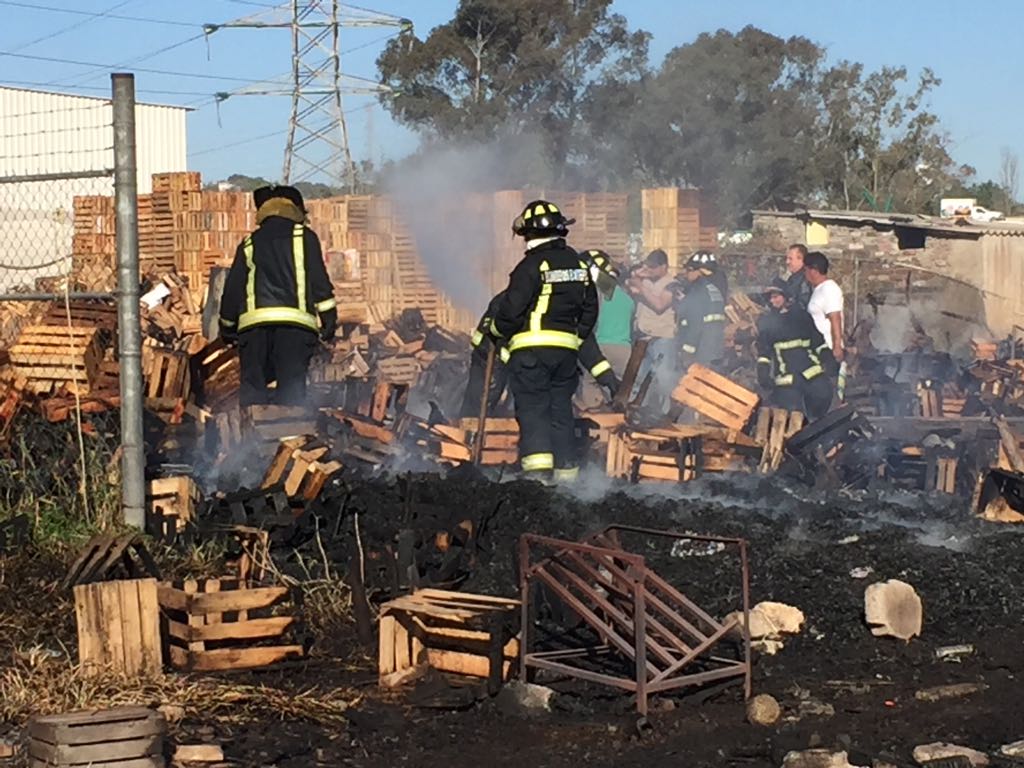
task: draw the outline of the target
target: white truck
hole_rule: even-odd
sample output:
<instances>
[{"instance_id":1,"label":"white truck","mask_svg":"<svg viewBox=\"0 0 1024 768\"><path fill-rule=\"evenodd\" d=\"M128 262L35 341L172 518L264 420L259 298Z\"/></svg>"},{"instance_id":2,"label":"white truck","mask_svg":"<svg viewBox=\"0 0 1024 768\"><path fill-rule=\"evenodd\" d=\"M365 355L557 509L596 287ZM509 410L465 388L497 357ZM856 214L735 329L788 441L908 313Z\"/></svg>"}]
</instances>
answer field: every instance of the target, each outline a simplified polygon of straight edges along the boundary
<instances>
[{"instance_id":1,"label":"white truck","mask_svg":"<svg viewBox=\"0 0 1024 768\"><path fill-rule=\"evenodd\" d=\"M940 217L945 218L961 218L981 222L990 222L1005 219L1003 212L989 210L977 205L976 198L943 198L940 202Z\"/></svg>"}]
</instances>

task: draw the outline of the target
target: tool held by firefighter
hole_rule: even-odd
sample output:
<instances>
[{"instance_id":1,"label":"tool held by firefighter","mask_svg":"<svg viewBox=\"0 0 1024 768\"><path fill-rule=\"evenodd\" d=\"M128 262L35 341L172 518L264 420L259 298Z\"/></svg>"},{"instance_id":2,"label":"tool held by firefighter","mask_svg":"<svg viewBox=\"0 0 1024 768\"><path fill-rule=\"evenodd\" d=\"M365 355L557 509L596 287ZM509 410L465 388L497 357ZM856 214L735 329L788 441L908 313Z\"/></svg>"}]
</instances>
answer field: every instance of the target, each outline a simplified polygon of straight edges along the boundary
<instances>
[{"instance_id":1,"label":"tool held by firefighter","mask_svg":"<svg viewBox=\"0 0 1024 768\"><path fill-rule=\"evenodd\" d=\"M832 353L808 312L793 304L788 294L786 282L779 278L764 290L771 310L761 317L758 323L757 348L758 352L757 371L760 387L770 392L769 401L773 406L803 413L810 420L817 420L826 414L830 408L833 391L830 377L836 372L837 367Z\"/></svg>"},{"instance_id":2,"label":"tool held by firefighter","mask_svg":"<svg viewBox=\"0 0 1024 768\"><path fill-rule=\"evenodd\" d=\"M219 320L221 336L229 343L238 343L241 367L239 398L241 406L269 404L296 406L305 405L307 368L320 342L333 340L337 325L337 311L318 236L305 225L306 213L301 193L291 186L265 186L254 191L258 228L239 244L223 289ZM276 381L276 391L270 387Z\"/></svg>"},{"instance_id":3,"label":"tool held by firefighter","mask_svg":"<svg viewBox=\"0 0 1024 768\"><path fill-rule=\"evenodd\" d=\"M487 412L493 414L498 406L506 389L508 376L506 365L509 358L509 352L504 346L500 346L492 334L491 325L498 305L503 298L505 292L501 292L492 298L472 334L471 340L472 350L467 385L460 410L460 416L465 418L477 416L481 409L481 401L484 392L488 392L487 403ZM491 349L495 349L497 356L492 365L492 374L488 383L486 380L485 372Z\"/></svg>"},{"instance_id":4,"label":"tool held by firefighter","mask_svg":"<svg viewBox=\"0 0 1024 768\"><path fill-rule=\"evenodd\" d=\"M509 283L492 324L495 335L505 342L510 353L508 368L519 431L520 464L525 473L552 473L556 480L573 480L579 472L573 437L574 418L572 400L578 381L578 352L582 341L592 333L598 314L598 300L588 263L565 243L571 223L554 203L538 200L530 203L513 223L513 235L524 238L526 250L523 258L511 273Z\"/></svg>"},{"instance_id":5,"label":"tool held by firefighter","mask_svg":"<svg viewBox=\"0 0 1024 768\"><path fill-rule=\"evenodd\" d=\"M698 251L691 256L684 267L685 294L678 302L676 312L681 369L686 370L692 362L697 362L712 368L719 365L724 355L725 343L725 299L715 279L716 258L708 251Z\"/></svg>"}]
</instances>

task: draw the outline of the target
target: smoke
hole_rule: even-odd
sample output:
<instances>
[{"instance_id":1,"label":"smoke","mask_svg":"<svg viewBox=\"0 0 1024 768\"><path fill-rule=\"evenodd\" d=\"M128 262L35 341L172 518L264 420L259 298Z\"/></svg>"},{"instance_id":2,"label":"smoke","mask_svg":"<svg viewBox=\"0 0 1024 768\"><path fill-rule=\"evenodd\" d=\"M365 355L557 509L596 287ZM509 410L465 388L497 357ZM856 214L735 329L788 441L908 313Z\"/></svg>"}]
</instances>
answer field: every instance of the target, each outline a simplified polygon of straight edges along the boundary
<instances>
[{"instance_id":1,"label":"smoke","mask_svg":"<svg viewBox=\"0 0 1024 768\"><path fill-rule=\"evenodd\" d=\"M498 264L495 251L500 238L511 239L512 216L495 208L493 193L519 185L528 169L525 158L541 156L536 140L526 135L483 143L459 145L428 145L390 171L384 179L385 191L394 201L400 218L409 228L422 260L433 282L459 306L474 310L482 309L492 294L492 276Z\"/></svg>"}]
</instances>

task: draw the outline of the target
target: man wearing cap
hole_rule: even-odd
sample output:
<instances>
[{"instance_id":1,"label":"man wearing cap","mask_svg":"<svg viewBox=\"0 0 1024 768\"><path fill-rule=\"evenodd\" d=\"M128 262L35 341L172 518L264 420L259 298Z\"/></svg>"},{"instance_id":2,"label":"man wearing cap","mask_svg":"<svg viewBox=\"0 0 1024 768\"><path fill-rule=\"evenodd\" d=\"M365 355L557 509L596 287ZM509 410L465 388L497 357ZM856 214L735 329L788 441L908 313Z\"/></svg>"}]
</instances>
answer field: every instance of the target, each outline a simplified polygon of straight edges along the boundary
<instances>
[{"instance_id":1,"label":"man wearing cap","mask_svg":"<svg viewBox=\"0 0 1024 768\"><path fill-rule=\"evenodd\" d=\"M649 371L654 370L654 380L653 396L650 401L654 408L664 410L668 395L675 383L677 367L676 332L674 278L669 275L667 254L661 248L651 252L640 267L634 270L626 284L627 291L636 302L635 317L635 329L637 337L648 341L645 355L637 375L636 384L641 384Z\"/></svg>"},{"instance_id":2,"label":"man wearing cap","mask_svg":"<svg viewBox=\"0 0 1024 768\"><path fill-rule=\"evenodd\" d=\"M685 370L694 362L713 368L719 367L724 356L725 340L725 304L724 297L715 279L713 267L717 262L710 252L698 251L691 256L685 266L684 277L686 281L685 294L676 307L680 352L681 370Z\"/></svg>"},{"instance_id":3,"label":"man wearing cap","mask_svg":"<svg viewBox=\"0 0 1024 768\"><path fill-rule=\"evenodd\" d=\"M223 290L219 320L221 336L229 343L238 342L241 367L239 401L242 406L274 403L280 405L299 406L305 404L307 368L320 338L326 341L333 338L337 323L337 314L332 285L327 274L318 237L305 225L306 213L301 193L291 186L265 186L254 191L257 229L239 244ZM276 382L276 395L269 385Z\"/></svg>"},{"instance_id":4,"label":"man wearing cap","mask_svg":"<svg viewBox=\"0 0 1024 768\"><path fill-rule=\"evenodd\" d=\"M764 290L771 309L758 320L757 349L758 353L757 372L760 386L769 393L768 400L772 406L804 413L809 420L819 419L828 412L832 397L832 387L829 376L835 372L836 364L831 352L809 313L793 303L788 294L786 281L779 278Z\"/></svg>"}]
</instances>

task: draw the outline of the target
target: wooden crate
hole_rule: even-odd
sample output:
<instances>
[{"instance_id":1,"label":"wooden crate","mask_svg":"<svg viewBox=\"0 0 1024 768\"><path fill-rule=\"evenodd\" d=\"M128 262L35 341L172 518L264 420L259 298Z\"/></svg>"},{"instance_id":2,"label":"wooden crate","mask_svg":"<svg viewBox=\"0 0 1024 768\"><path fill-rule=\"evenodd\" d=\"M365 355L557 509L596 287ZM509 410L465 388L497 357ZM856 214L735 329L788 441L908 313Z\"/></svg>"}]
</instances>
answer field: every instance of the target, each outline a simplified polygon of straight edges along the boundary
<instances>
[{"instance_id":1,"label":"wooden crate","mask_svg":"<svg viewBox=\"0 0 1024 768\"><path fill-rule=\"evenodd\" d=\"M286 635L296 620L284 604L290 597L289 588L281 586L247 588L238 579L208 579L200 581L190 580L174 584L162 582L158 589L159 606L164 613L163 628L168 647L170 664L177 669L195 671L260 668L286 660L302 658L305 654L302 645L284 643ZM277 615L271 610L278 605Z\"/></svg>"},{"instance_id":2,"label":"wooden crate","mask_svg":"<svg viewBox=\"0 0 1024 768\"><path fill-rule=\"evenodd\" d=\"M485 432L480 465L489 465L514 464L518 459L519 430L518 423L515 418L488 418L485 423ZM478 428L479 419L470 417L459 420L459 427L467 432L467 445L471 447L475 444L475 434Z\"/></svg>"},{"instance_id":3,"label":"wooden crate","mask_svg":"<svg viewBox=\"0 0 1024 768\"><path fill-rule=\"evenodd\" d=\"M759 402L758 395L738 385L721 375L700 364L691 364L691 366L672 393L673 400L692 409L707 419L731 429L743 429L749 421Z\"/></svg>"},{"instance_id":4,"label":"wooden crate","mask_svg":"<svg viewBox=\"0 0 1024 768\"><path fill-rule=\"evenodd\" d=\"M23 329L10 350L10 358L15 374L25 379L30 389L47 391L57 383L73 383L84 392L91 388L97 376L102 355L98 338L99 330L95 327L75 327L39 325L32 325Z\"/></svg>"},{"instance_id":5,"label":"wooden crate","mask_svg":"<svg viewBox=\"0 0 1024 768\"><path fill-rule=\"evenodd\" d=\"M171 531L182 532L189 523L195 519L197 509L202 501L202 491L190 476L176 476L152 479L149 483L147 493L147 505L154 531L167 533Z\"/></svg>"},{"instance_id":6,"label":"wooden crate","mask_svg":"<svg viewBox=\"0 0 1024 768\"><path fill-rule=\"evenodd\" d=\"M159 614L156 578L99 582L73 587L77 625L79 662L84 674L93 675L111 673L129 676L147 676L160 674L162 667Z\"/></svg>"},{"instance_id":7,"label":"wooden crate","mask_svg":"<svg viewBox=\"0 0 1024 768\"><path fill-rule=\"evenodd\" d=\"M760 471L765 474L778 470L784 456L785 442L802 429L805 421L804 413L797 411L789 411L778 408L760 408L753 438L763 449L760 465Z\"/></svg>"},{"instance_id":8,"label":"wooden crate","mask_svg":"<svg viewBox=\"0 0 1024 768\"><path fill-rule=\"evenodd\" d=\"M157 712L140 707L120 707L107 710L94 710L47 716L38 716L31 719L28 726L29 744L29 767L34 768L79 766L83 768L164 768L164 739L167 729L165 718Z\"/></svg>"},{"instance_id":9,"label":"wooden crate","mask_svg":"<svg viewBox=\"0 0 1024 768\"><path fill-rule=\"evenodd\" d=\"M308 501L316 498L329 478L343 468L340 462L327 460L329 448L305 437L294 437L282 440L264 476L261 487L270 488L282 483L287 497L298 497Z\"/></svg>"},{"instance_id":10,"label":"wooden crate","mask_svg":"<svg viewBox=\"0 0 1024 768\"><path fill-rule=\"evenodd\" d=\"M520 606L517 600L468 593L429 589L424 589L382 604L380 612L379 656L379 681L384 688L400 683L414 667L425 665L440 671L488 679L496 683L509 679L512 666L519 653L519 642L516 627Z\"/></svg>"},{"instance_id":11,"label":"wooden crate","mask_svg":"<svg viewBox=\"0 0 1024 768\"><path fill-rule=\"evenodd\" d=\"M633 482L656 480L678 483L696 479L704 473L750 472L754 458L760 456L761 450L752 438L736 430L728 430L713 426L673 424L669 427L648 429L644 431L624 429L612 432L609 437L606 460L606 473L611 477L627 479Z\"/></svg>"}]
</instances>

